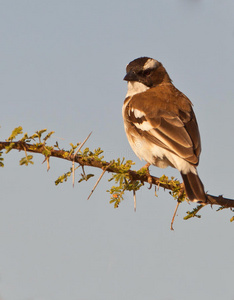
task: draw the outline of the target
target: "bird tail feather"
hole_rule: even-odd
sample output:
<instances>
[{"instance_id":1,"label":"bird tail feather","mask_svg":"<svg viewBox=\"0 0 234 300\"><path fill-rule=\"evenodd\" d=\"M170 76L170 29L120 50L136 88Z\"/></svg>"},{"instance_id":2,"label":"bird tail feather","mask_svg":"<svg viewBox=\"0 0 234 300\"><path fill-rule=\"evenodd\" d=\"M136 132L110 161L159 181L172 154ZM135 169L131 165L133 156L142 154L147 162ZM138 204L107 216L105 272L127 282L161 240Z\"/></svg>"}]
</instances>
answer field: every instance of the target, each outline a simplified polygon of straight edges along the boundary
<instances>
[{"instance_id":1,"label":"bird tail feather","mask_svg":"<svg viewBox=\"0 0 234 300\"><path fill-rule=\"evenodd\" d=\"M203 184L200 179L198 175L191 172L184 174L181 171L181 176L182 176L186 193L190 201L201 203L205 203L207 202L207 198L206 193L205 193Z\"/></svg>"}]
</instances>

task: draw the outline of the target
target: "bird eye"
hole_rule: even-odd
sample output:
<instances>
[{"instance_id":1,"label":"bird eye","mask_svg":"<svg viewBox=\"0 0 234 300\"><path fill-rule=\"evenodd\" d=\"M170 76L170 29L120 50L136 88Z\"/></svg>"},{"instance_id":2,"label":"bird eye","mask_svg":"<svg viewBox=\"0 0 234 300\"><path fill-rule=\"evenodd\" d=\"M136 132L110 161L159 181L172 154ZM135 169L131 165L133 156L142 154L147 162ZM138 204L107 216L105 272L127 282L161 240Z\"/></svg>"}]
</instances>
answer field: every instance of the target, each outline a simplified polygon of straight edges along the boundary
<instances>
[{"instance_id":1,"label":"bird eye","mask_svg":"<svg viewBox=\"0 0 234 300\"><path fill-rule=\"evenodd\" d=\"M151 73L151 69L147 69L142 73L146 76L149 76Z\"/></svg>"}]
</instances>

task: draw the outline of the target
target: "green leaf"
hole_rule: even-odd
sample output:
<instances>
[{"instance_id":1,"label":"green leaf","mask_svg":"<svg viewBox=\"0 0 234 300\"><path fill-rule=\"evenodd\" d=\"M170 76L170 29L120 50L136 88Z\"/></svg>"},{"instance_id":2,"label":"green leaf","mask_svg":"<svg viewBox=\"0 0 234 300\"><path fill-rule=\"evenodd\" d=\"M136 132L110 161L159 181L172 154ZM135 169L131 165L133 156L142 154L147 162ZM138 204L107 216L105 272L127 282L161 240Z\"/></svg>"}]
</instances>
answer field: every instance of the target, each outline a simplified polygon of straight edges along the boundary
<instances>
[{"instance_id":1,"label":"green leaf","mask_svg":"<svg viewBox=\"0 0 234 300\"><path fill-rule=\"evenodd\" d=\"M80 143L75 144L77 145L73 145L73 143L70 143L71 149L69 152L69 155L73 154L77 148L80 144Z\"/></svg>"},{"instance_id":2,"label":"green leaf","mask_svg":"<svg viewBox=\"0 0 234 300\"><path fill-rule=\"evenodd\" d=\"M54 148L55 148L59 149L59 145L57 141L56 142L54 146Z\"/></svg>"},{"instance_id":3,"label":"green leaf","mask_svg":"<svg viewBox=\"0 0 234 300\"><path fill-rule=\"evenodd\" d=\"M111 194L111 198L110 203L114 203L114 208L120 207L119 206L120 202L123 201L123 196L126 190L127 191L136 191L140 189L143 184L139 181L132 181L130 177L128 172L131 167L134 163L131 160L124 162L124 157L121 161L119 157L116 161L112 161L112 166L118 168L120 173L114 174L112 174L111 178L108 180L110 181L114 180L116 184L115 186L112 186L110 190L106 190Z\"/></svg>"},{"instance_id":4,"label":"green leaf","mask_svg":"<svg viewBox=\"0 0 234 300\"><path fill-rule=\"evenodd\" d=\"M15 128L12 132L10 136L7 140L9 142L13 140L13 138L14 140L16 136L23 133L23 129L20 125L19 127Z\"/></svg>"},{"instance_id":5,"label":"green leaf","mask_svg":"<svg viewBox=\"0 0 234 300\"><path fill-rule=\"evenodd\" d=\"M187 216L184 217L184 220L187 220L193 217L201 218L201 215L197 215L198 211L199 211L205 206L201 205L198 205L198 206L194 208L191 212L189 211L185 212L187 213Z\"/></svg>"},{"instance_id":6,"label":"green leaf","mask_svg":"<svg viewBox=\"0 0 234 300\"><path fill-rule=\"evenodd\" d=\"M215 211L221 211L221 210L225 209L225 206L221 206Z\"/></svg>"},{"instance_id":7,"label":"green leaf","mask_svg":"<svg viewBox=\"0 0 234 300\"><path fill-rule=\"evenodd\" d=\"M41 141L41 137L43 133L47 131L47 129L41 129L43 130L36 131L37 136L39 140L40 143Z\"/></svg>"},{"instance_id":8,"label":"green leaf","mask_svg":"<svg viewBox=\"0 0 234 300\"><path fill-rule=\"evenodd\" d=\"M10 152L13 148L15 144L16 143L10 143L9 146L5 146L5 147L6 153L5 151L6 154Z\"/></svg>"},{"instance_id":9,"label":"green leaf","mask_svg":"<svg viewBox=\"0 0 234 300\"><path fill-rule=\"evenodd\" d=\"M45 138L42 139L45 141L50 138L53 133L54 135L54 131L52 131L48 133L45 137Z\"/></svg>"},{"instance_id":10,"label":"green leaf","mask_svg":"<svg viewBox=\"0 0 234 300\"><path fill-rule=\"evenodd\" d=\"M57 185L64 182L64 181L66 182L71 175L73 171L73 168L70 168L70 171L69 171L58 177L59 178L55 181L55 185ZM75 168L75 170L80 167L78 166Z\"/></svg>"},{"instance_id":11,"label":"green leaf","mask_svg":"<svg viewBox=\"0 0 234 300\"><path fill-rule=\"evenodd\" d=\"M33 135L29 137L29 139L33 139L33 140L37 138L39 139L39 143L41 143L41 137L43 133L47 131L47 129L41 129L43 130L36 131Z\"/></svg>"},{"instance_id":12,"label":"green leaf","mask_svg":"<svg viewBox=\"0 0 234 300\"><path fill-rule=\"evenodd\" d=\"M71 171L67 171L69 172L62 174L64 175L59 176L57 180L55 181L55 185L57 185L64 182L62 181L66 181L65 182L69 179L67 178L70 177L72 172L72 168Z\"/></svg>"},{"instance_id":13,"label":"green leaf","mask_svg":"<svg viewBox=\"0 0 234 300\"><path fill-rule=\"evenodd\" d=\"M34 162L32 160L33 156L32 155L28 155L28 156L22 158L19 163L20 165L24 165L28 166L30 164L34 164Z\"/></svg>"},{"instance_id":14,"label":"green leaf","mask_svg":"<svg viewBox=\"0 0 234 300\"><path fill-rule=\"evenodd\" d=\"M54 148L47 146L45 146L42 152L42 154L46 156L47 157L51 156L51 150Z\"/></svg>"},{"instance_id":15,"label":"green leaf","mask_svg":"<svg viewBox=\"0 0 234 300\"><path fill-rule=\"evenodd\" d=\"M79 183L83 181L87 181L92 177L94 177L94 174L86 174L88 175L84 174L81 174L81 179L77 182Z\"/></svg>"},{"instance_id":16,"label":"green leaf","mask_svg":"<svg viewBox=\"0 0 234 300\"><path fill-rule=\"evenodd\" d=\"M31 138L30 140L30 136L29 138L27 133L25 133L23 137L23 138L20 139L21 142L30 142Z\"/></svg>"}]
</instances>

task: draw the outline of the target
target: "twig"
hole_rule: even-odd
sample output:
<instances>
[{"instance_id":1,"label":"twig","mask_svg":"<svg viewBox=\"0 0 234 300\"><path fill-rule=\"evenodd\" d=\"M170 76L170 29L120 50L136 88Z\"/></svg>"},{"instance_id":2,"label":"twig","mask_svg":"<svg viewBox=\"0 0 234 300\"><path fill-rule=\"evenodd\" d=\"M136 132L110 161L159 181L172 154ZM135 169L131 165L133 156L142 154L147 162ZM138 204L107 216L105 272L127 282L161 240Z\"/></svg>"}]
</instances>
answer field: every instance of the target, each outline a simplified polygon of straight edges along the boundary
<instances>
[{"instance_id":1,"label":"twig","mask_svg":"<svg viewBox=\"0 0 234 300\"><path fill-rule=\"evenodd\" d=\"M50 169L49 157L46 158L47 162L47 173Z\"/></svg>"},{"instance_id":2,"label":"twig","mask_svg":"<svg viewBox=\"0 0 234 300\"><path fill-rule=\"evenodd\" d=\"M75 177L75 160L76 156L79 151L83 146L87 140L88 140L92 133L91 131L85 140L84 140L74 154L74 157L72 162L72 166L73 182L73 187L74 189Z\"/></svg>"},{"instance_id":3,"label":"twig","mask_svg":"<svg viewBox=\"0 0 234 300\"><path fill-rule=\"evenodd\" d=\"M134 210L136 213L136 192L137 191L133 190L134 204Z\"/></svg>"},{"instance_id":4,"label":"twig","mask_svg":"<svg viewBox=\"0 0 234 300\"><path fill-rule=\"evenodd\" d=\"M87 180L87 178L83 164L82 167L81 165L82 169L85 180Z\"/></svg>"},{"instance_id":5,"label":"twig","mask_svg":"<svg viewBox=\"0 0 234 300\"><path fill-rule=\"evenodd\" d=\"M179 206L181 202L177 201L177 203L173 216L171 223L171 225L170 229L173 230L174 230L173 225L176 214Z\"/></svg>"},{"instance_id":6,"label":"twig","mask_svg":"<svg viewBox=\"0 0 234 300\"><path fill-rule=\"evenodd\" d=\"M158 197L157 192L157 187L155 185L155 197Z\"/></svg>"},{"instance_id":7,"label":"twig","mask_svg":"<svg viewBox=\"0 0 234 300\"><path fill-rule=\"evenodd\" d=\"M84 140L74 154L74 158L78 152L83 146L89 138L91 136L92 132L91 131L85 140Z\"/></svg>"},{"instance_id":8,"label":"twig","mask_svg":"<svg viewBox=\"0 0 234 300\"><path fill-rule=\"evenodd\" d=\"M96 188L101 179L107 170L113 163L112 161L103 171L95 184L92 190L87 199L88 201Z\"/></svg>"},{"instance_id":9,"label":"twig","mask_svg":"<svg viewBox=\"0 0 234 300\"><path fill-rule=\"evenodd\" d=\"M47 163L47 172L48 172L50 168L49 159L51 157L45 157L45 158L42 163L43 164L44 164L46 160Z\"/></svg>"},{"instance_id":10,"label":"twig","mask_svg":"<svg viewBox=\"0 0 234 300\"><path fill-rule=\"evenodd\" d=\"M25 147L23 146L25 153L26 158L28 161L27 151Z\"/></svg>"}]
</instances>

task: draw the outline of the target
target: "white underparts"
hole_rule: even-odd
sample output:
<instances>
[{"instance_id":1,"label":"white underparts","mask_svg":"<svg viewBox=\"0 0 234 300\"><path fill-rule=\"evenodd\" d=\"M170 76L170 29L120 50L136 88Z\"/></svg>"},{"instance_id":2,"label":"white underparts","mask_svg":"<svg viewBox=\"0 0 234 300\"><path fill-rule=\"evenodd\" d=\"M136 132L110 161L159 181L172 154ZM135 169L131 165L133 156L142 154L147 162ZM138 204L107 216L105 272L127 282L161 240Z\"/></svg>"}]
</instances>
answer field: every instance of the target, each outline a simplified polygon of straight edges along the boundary
<instances>
[{"instance_id":1,"label":"white underparts","mask_svg":"<svg viewBox=\"0 0 234 300\"><path fill-rule=\"evenodd\" d=\"M184 174L191 172L197 174L195 167L185 160L167 150L160 147L155 144L144 138L139 137L136 133L130 132L128 131L128 127L126 131L130 145L135 153L139 158L144 160L147 162L160 168L165 168L169 165L173 166L177 169Z\"/></svg>"},{"instance_id":2,"label":"white underparts","mask_svg":"<svg viewBox=\"0 0 234 300\"><path fill-rule=\"evenodd\" d=\"M127 97L131 97L135 95L136 94L144 92L150 88L145 85L139 82L135 81L129 81L128 84L128 90L126 95L126 99Z\"/></svg>"}]
</instances>

